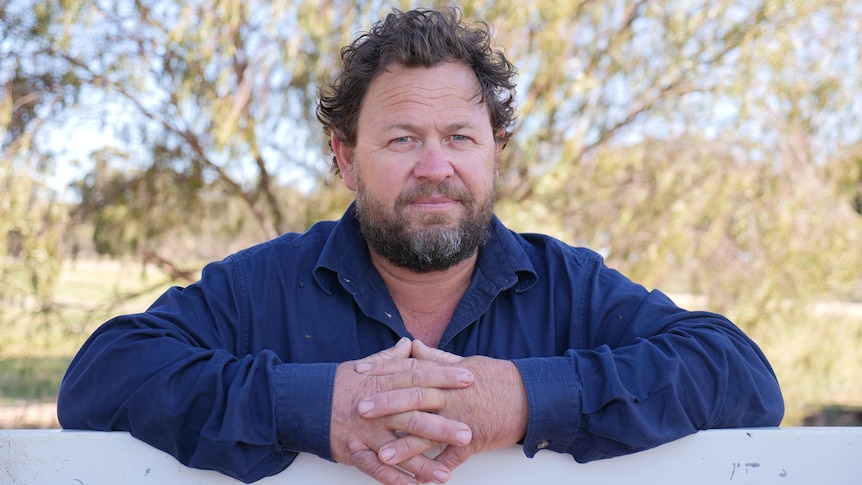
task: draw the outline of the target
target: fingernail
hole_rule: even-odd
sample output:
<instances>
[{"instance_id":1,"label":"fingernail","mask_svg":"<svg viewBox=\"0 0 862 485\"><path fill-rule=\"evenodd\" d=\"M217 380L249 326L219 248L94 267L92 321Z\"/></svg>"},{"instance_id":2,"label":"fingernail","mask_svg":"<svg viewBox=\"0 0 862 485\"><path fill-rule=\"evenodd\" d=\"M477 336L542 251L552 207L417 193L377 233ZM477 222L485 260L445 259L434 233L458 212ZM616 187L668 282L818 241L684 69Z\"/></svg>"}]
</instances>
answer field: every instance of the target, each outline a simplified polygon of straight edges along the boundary
<instances>
[{"instance_id":1,"label":"fingernail","mask_svg":"<svg viewBox=\"0 0 862 485\"><path fill-rule=\"evenodd\" d=\"M355 372L360 373L364 373L370 370L372 366L369 363L365 362L359 362L355 367Z\"/></svg>"},{"instance_id":2,"label":"fingernail","mask_svg":"<svg viewBox=\"0 0 862 485\"><path fill-rule=\"evenodd\" d=\"M458 372L457 377L458 381L464 384L469 384L473 382L474 378L473 374L471 372L467 371L462 371Z\"/></svg>"},{"instance_id":3,"label":"fingernail","mask_svg":"<svg viewBox=\"0 0 862 485\"><path fill-rule=\"evenodd\" d=\"M440 484L444 483L449 480L450 475L447 471L443 470L437 470L432 473L434 479L436 483Z\"/></svg>"},{"instance_id":4,"label":"fingernail","mask_svg":"<svg viewBox=\"0 0 862 485\"><path fill-rule=\"evenodd\" d=\"M470 443L472 436L470 431L463 430L456 433L455 437L457 442L461 445L466 445Z\"/></svg>"},{"instance_id":5,"label":"fingernail","mask_svg":"<svg viewBox=\"0 0 862 485\"><path fill-rule=\"evenodd\" d=\"M362 415L365 415L369 413L374 409L374 405L372 401L367 400L363 400L358 403L357 408L358 412Z\"/></svg>"},{"instance_id":6,"label":"fingernail","mask_svg":"<svg viewBox=\"0 0 862 485\"><path fill-rule=\"evenodd\" d=\"M395 455L395 450L391 448L386 447L380 449L379 454L381 460L385 462L389 462Z\"/></svg>"}]
</instances>

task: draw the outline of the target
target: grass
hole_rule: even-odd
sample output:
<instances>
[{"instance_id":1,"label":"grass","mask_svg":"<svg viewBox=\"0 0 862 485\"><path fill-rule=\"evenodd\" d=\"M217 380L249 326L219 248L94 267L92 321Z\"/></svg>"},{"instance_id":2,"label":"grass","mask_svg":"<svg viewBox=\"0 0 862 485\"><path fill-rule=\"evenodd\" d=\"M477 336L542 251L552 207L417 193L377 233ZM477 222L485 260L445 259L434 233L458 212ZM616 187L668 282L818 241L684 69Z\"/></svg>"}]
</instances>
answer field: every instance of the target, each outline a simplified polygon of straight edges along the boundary
<instances>
[{"instance_id":1,"label":"grass","mask_svg":"<svg viewBox=\"0 0 862 485\"><path fill-rule=\"evenodd\" d=\"M153 269L144 270L137 264L106 261L79 261L64 268L58 285L56 309L34 317L11 304L0 309L0 407L54 401L60 381L72 357L92 331L103 322L117 314L142 311L169 285L161 273ZM783 322L780 328L758 328L750 333L769 358L781 382L787 408L784 426L802 425L806 417L823 410L862 407L862 311L858 305L849 312L833 308L829 311L814 311L794 317L793 321Z\"/></svg>"},{"instance_id":2,"label":"grass","mask_svg":"<svg viewBox=\"0 0 862 485\"><path fill-rule=\"evenodd\" d=\"M822 315L791 322L779 329L769 329L770 335L765 335L765 330L753 335L769 359L780 381L786 404L785 425L800 425L809 417L834 408L855 409L862 405L862 317Z\"/></svg>"},{"instance_id":3,"label":"grass","mask_svg":"<svg viewBox=\"0 0 862 485\"><path fill-rule=\"evenodd\" d=\"M69 362L69 358L63 357L23 357L0 360L0 387L2 398L0 404L7 405L13 405L24 401L49 402L55 400L60 380Z\"/></svg>"},{"instance_id":4,"label":"grass","mask_svg":"<svg viewBox=\"0 0 862 485\"><path fill-rule=\"evenodd\" d=\"M58 281L54 307L46 311L35 313L28 309L25 301L4 302L0 312L0 407L7 409L55 401L60 382L74 354L97 326L116 314L143 311L168 285L165 276L153 269L144 270L137 264L108 261L79 261L65 265ZM0 427L11 427L14 423L0 422Z\"/></svg>"}]
</instances>

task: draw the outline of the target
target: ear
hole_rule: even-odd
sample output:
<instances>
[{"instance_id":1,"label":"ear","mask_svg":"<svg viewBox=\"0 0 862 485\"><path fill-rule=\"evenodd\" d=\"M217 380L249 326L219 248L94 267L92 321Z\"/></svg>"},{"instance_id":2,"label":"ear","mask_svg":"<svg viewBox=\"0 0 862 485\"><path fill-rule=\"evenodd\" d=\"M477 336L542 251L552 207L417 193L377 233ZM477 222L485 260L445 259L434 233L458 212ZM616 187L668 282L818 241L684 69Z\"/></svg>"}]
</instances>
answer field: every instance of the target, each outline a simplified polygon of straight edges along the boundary
<instances>
[{"instance_id":1,"label":"ear","mask_svg":"<svg viewBox=\"0 0 862 485\"><path fill-rule=\"evenodd\" d=\"M355 176L354 155L355 150L339 137L339 133L333 132L331 136L331 146L343 181L345 185L349 190L354 191L356 184Z\"/></svg>"},{"instance_id":2,"label":"ear","mask_svg":"<svg viewBox=\"0 0 862 485\"><path fill-rule=\"evenodd\" d=\"M495 140L497 155L499 155L506 146L509 140L501 141L506 137L506 133L505 129L500 129L495 135Z\"/></svg>"}]
</instances>

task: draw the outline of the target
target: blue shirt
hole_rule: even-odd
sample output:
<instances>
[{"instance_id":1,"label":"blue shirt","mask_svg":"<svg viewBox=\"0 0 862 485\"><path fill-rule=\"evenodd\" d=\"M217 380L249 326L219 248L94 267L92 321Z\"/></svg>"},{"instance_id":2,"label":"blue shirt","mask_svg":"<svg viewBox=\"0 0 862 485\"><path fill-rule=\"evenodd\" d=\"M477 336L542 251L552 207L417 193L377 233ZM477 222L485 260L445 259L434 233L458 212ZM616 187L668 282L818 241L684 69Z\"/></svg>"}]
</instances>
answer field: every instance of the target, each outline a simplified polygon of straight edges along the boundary
<instances>
[{"instance_id":1,"label":"blue shirt","mask_svg":"<svg viewBox=\"0 0 862 485\"><path fill-rule=\"evenodd\" d=\"M336 363L360 358L389 347L408 334L393 301L372 263L351 207L339 222L320 222L303 234L286 234L206 266L198 283L169 289L145 313L116 317L99 328L88 340L70 365L59 392L58 414L62 427L102 430L125 430L193 467L213 469L248 482L282 471L300 451L331 459L329 433L332 395ZM512 233L494 217L488 242L480 250L472 279L439 343L439 348L462 356L479 355L512 360L521 372L529 402L529 423L522 449L531 457L540 449L569 453L581 462L643 450L707 428L779 425L784 403L774 373L758 347L731 322L715 313L683 311L661 292L647 290L605 266L599 254L541 235Z\"/></svg>"}]
</instances>

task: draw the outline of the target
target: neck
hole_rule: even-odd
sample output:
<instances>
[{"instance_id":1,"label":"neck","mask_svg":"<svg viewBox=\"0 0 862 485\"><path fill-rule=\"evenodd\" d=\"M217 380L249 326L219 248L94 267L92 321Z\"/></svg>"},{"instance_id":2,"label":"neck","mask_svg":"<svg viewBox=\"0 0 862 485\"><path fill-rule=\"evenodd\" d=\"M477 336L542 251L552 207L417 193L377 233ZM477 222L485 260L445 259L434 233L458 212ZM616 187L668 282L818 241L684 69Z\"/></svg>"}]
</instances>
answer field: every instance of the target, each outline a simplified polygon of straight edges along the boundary
<instances>
[{"instance_id":1,"label":"neck","mask_svg":"<svg viewBox=\"0 0 862 485\"><path fill-rule=\"evenodd\" d=\"M417 273L405 268L396 266L370 249L372 263L380 274L401 315L407 329L413 336L429 346L437 346L451 318L458 303L470 284L477 257L477 253L445 270L427 273Z\"/></svg>"}]
</instances>

